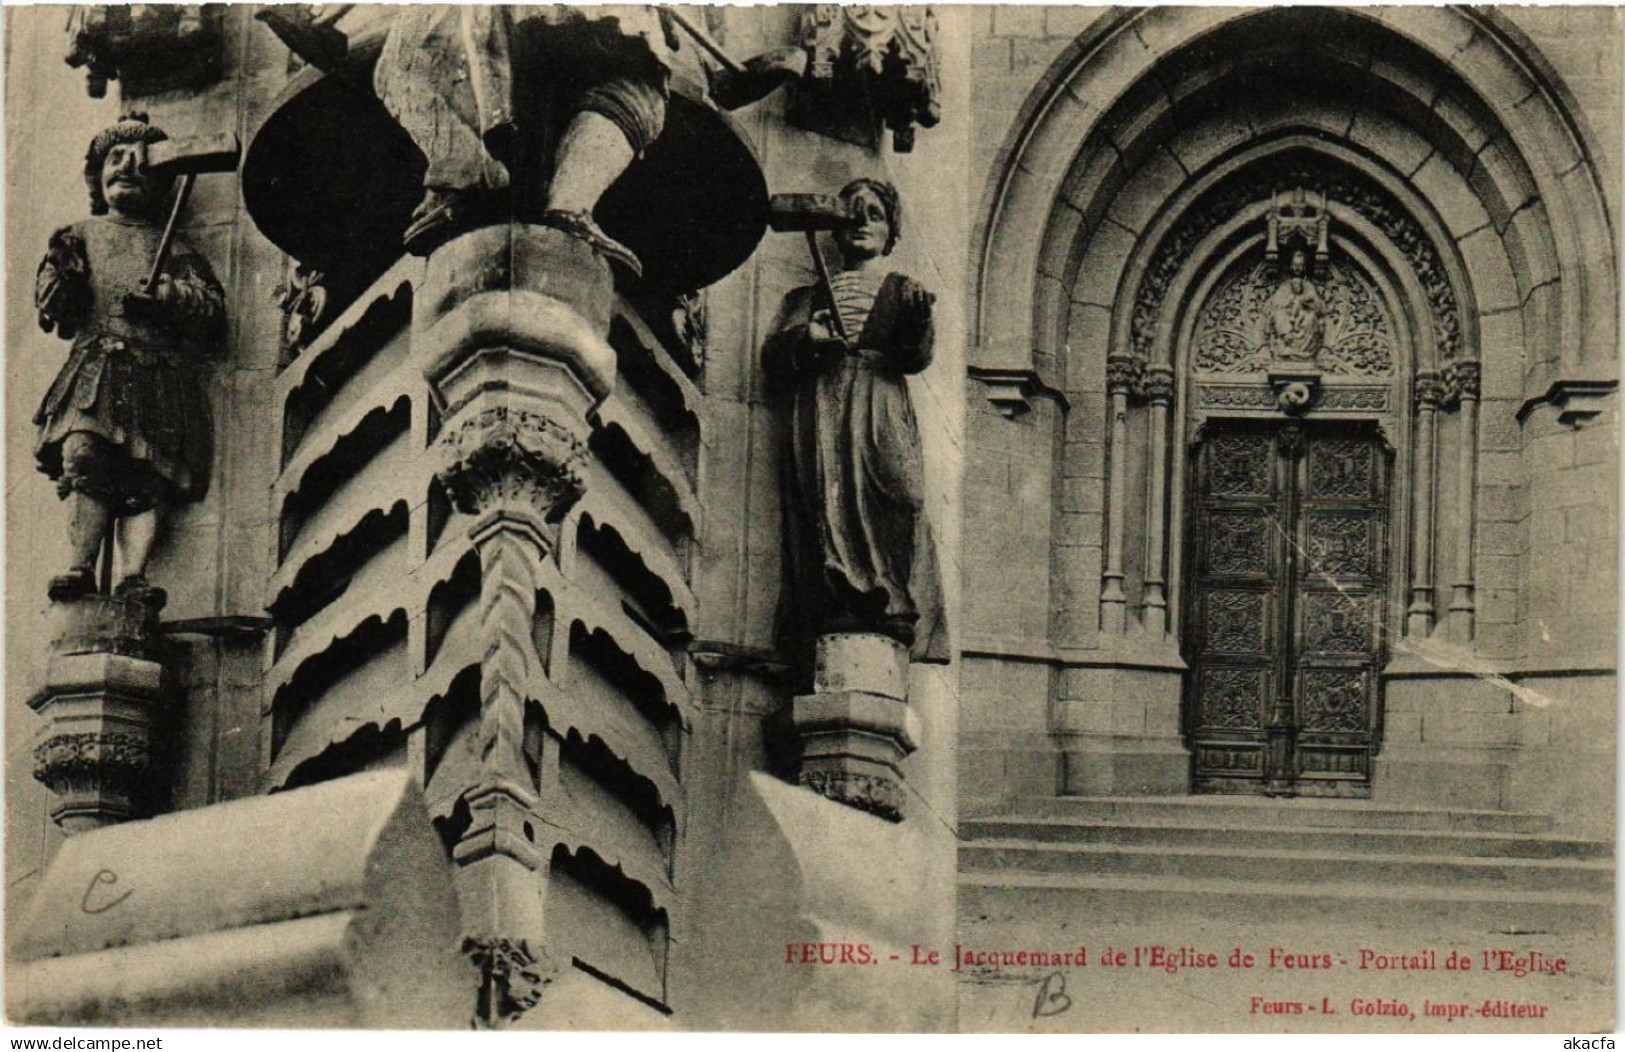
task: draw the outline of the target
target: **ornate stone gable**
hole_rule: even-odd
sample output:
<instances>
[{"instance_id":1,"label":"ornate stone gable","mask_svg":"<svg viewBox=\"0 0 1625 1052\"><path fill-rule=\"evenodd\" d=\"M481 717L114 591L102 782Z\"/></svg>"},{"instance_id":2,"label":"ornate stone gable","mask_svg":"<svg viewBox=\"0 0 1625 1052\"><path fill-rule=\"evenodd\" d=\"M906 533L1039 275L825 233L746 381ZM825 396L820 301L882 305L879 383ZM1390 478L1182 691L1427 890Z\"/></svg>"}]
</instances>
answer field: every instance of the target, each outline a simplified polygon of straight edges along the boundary
<instances>
[{"instance_id":1,"label":"ornate stone gable","mask_svg":"<svg viewBox=\"0 0 1625 1052\"><path fill-rule=\"evenodd\" d=\"M1249 204L1269 198L1282 186L1300 187L1349 208L1376 226L1407 259L1427 297L1440 360L1452 361L1460 351L1461 329L1459 304L1436 247L1423 230L1388 192L1347 167L1318 157L1300 157L1284 165L1256 166L1206 192L1186 213L1182 220L1158 247L1135 293L1131 333L1133 348L1138 355L1149 356L1166 297L1174 278L1202 239Z\"/></svg>"}]
</instances>

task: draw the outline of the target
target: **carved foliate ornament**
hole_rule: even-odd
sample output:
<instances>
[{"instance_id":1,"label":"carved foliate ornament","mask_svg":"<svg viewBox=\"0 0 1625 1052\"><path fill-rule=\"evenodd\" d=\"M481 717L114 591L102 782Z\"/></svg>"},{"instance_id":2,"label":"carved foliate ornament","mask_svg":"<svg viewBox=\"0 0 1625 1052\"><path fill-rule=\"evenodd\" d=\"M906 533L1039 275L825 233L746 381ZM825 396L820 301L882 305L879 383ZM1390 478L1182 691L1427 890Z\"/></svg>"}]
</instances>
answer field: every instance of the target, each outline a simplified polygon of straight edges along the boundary
<instances>
[{"instance_id":1,"label":"carved foliate ornament","mask_svg":"<svg viewBox=\"0 0 1625 1052\"><path fill-rule=\"evenodd\" d=\"M871 813L891 821L901 821L903 814L903 792L896 779L885 775L834 769L804 769L800 777L801 783L818 794L859 810Z\"/></svg>"},{"instance_id":2,"label":"carved foliate ornament","mask_svg":"<svg viewBox=\"0 0 1625 1052\"><path fill-rule=\"evenodd\" d=\"M1445 373L1444 380L1446 400L1451 404L1457 404L1464 400L1476 401L1480 398L1481 370L1480 364L1477 360L1463 359L1452 362Z\"/></svg>"},{"instance_id":3,"label":"carved foliate ornament","mask_svg":"<svg viewBox=\"0 0 1625 1052\"><path fill-rule=\"evenodd\" d=\"M1416 375L1414 388L1416 401L1419 407L1437 408L1444 400L1446 393L1446 386L1437 373L1426 371Z\"/></svg>"},{"instance_id":4,"label":"carved foliate ornament","mask_svg":"<svg viewBox=\"0 0 1625 1052\"><path fill-rule=\"evenodd\" d=\"M1106 377L1108 393L1117 394L1131 394L1139 389L1145 370L1144 361L1138 357L1125 355L1113 355L1108 357L1106 365Z\"/></svg>"},{"instance_id":5,"label":"carved foliate ornament","mask_svg":"<svg viewBox=\"0 0 1625 1052\"><path fill-rule=\"evenodd\" d=\"M91 98L105 98L108 79L119 79L125 99L181 88L200 88L219 79L222 72L224 4L185 5L149 4L145 5L77 5L69 16L67 65L87 70L87 91Z\"/></svg>"},{"instance_id":6,"label":"carved foliate ornament","mask_svg":"<svg viewBox=\"0 0 1625 1052\"><path fill-rule=\"evenodd\" d=\"M586 446L569 428L544 415L507 407L479 410L441 439L441 465L436 473L454 507L466 513L477 513L504 502L528 503L545 522L559 522L585 491Z\"/></svg>"},{"instance_id":7,"label":"carved foliate ornament","mask_svg":"<svg viewBox=\"0 0 1625 1052\"><path fill-rule=\"evenodd\" d=\"M325 321L329 299L326 274L289 257L283 280L274 289L274 301L283 312L282 335L284 359L290 360L307 347Z\"/></svg>"},{"instance_id":8,"label":"carved foliate ornament","mask_svg":"<svg viewBox=\"0 0 1625 1052\"><path fill-rule=\"evenodd\" d=\"M1171 405L1175 394L1175 381L1173 371L1165 366L1152 366L1145 370L1140 389L1142 397L1149 402L1166 406Z\"/></svg>"},{"instance_id":9,"label":"carved foliate ornament","mask_svg":"<svg viewBox=\"0 0 1625 1052\"><path fill-rule=\"evenodd\" d=\"M98 784L109 781L141 782L151 768L151 754L147 735L113 732L76 732L52 736L35 746L33 777L60 795L67 796L91 783Z\"/></svg>"},{"instance_id":10,"label":"carved foliate ornament","mask_svg":"<svg viewBox=\"0 0 1625 1052\"><path fill-rule=\"evenodd\" d=\"M806 78L799 84L788 116L795 125L877 149L881 127L892 129L894 150L907 153L913 149L916 126L933 127L940 121L940 76L935 48L936 18L930 6L818 4L802 15L801 43L810 51Z\"/></svg>"}]
</instances>

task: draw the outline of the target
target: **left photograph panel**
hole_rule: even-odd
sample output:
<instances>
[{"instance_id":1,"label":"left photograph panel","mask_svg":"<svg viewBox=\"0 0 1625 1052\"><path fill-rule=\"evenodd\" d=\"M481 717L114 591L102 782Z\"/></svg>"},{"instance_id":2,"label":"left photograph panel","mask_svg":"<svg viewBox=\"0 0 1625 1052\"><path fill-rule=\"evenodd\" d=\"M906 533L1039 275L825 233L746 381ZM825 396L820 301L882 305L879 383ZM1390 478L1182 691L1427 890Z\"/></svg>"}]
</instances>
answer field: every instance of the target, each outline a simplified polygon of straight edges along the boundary
<instances>
[{"instance_id":1,"label":"left photograph panel","mask_svg":"<svg viewBox=\"0 0 1625 1052\"><path fill-rule=\"evenodd\" d=\"M954 943L960 495L970 201L969 15L921 6L205 5L16 6L5 11L6 517L6 1020L19 1025L949 1031L955 1024L953 977L940 968L854 968Z\"/></svg>"}]
</instances>

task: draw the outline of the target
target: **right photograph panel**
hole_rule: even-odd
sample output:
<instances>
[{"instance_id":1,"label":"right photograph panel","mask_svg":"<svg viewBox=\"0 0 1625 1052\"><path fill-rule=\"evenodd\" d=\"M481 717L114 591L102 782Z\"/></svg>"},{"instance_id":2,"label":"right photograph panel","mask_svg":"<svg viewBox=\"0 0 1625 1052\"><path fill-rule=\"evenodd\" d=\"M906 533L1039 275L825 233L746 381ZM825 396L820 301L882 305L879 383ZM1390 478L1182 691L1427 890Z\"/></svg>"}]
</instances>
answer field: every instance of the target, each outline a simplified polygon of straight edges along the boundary
<instances>
[{"instance_id":1,"label":"right photograph panel","mask_svg":"<svg viewBox=\"0 0 1625 1052\"><path fill-rule=\"evenodd\" d=\"M1621 106L1620 13L1608 8L1000 8L980 9L972 47L974 231L966 452L960 760L960 1027L965 1030L1597 1031L1612 1028L1617 571L1617 261ZM1048 967L1082 943L1091 956L1084 967Z\"/></svg>"}]
</instances>

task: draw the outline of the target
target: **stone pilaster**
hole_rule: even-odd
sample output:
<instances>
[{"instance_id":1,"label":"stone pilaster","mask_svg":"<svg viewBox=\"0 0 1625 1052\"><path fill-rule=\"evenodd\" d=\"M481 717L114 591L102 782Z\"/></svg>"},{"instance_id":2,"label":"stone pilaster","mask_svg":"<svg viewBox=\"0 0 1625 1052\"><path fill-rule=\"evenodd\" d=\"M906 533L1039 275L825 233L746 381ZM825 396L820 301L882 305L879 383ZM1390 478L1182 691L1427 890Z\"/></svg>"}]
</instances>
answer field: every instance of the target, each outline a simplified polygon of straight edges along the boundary
<instances>
[{"instance_id":1,"label":"stone pilaster","mask_svg":"<svg viewBox=\"0 0 1625 1052\"><path fill-rule=\"evenodd\" d=\"M431 254L414 321L423 367L442 410L437 476L457 510L477 517L469 532L481 565L480 619L481 669L478 776L461 793L471 819L454 846L465 949L482 973L477 1022L492 1027L509 1021L536 1005L553 969L543 945L545 888L551 845L538 839L542 786L524 749L526 711L544 674L534 635L537 592L544 563L557 549L559 524L584 491L589 414L614 383L614 357L604 338L614 291L606 264L586 245L554 230L513 224L480 228L451 241Z\"/></svg>"},{"instance_id":2,"label":"stone pilaster","mask_svg":"<svg viewBox=\"0 0 1625 1052\"><path fill-rule=\"evenodd\" d=\"M58 796L50 816L68 835L147 816L159 809L167 787L162 730L173 708L177 688L163 665L156 608L132 600L96 595L53 604L54 633L45 684L28 703L46 722L36 735L33 776Z\"/></svg>"}]
</instances>

